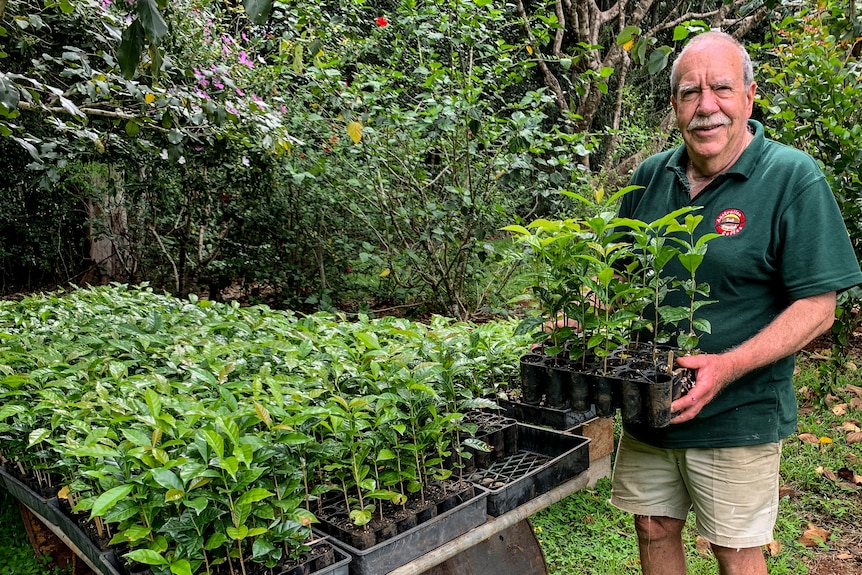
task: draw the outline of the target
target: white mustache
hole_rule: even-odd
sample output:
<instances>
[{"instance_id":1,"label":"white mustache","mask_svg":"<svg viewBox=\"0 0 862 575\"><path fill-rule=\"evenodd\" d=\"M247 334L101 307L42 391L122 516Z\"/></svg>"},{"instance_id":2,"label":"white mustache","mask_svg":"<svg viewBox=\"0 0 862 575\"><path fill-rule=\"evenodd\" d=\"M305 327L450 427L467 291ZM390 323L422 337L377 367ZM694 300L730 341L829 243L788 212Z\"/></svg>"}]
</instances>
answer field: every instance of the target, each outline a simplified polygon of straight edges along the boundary
<instances>
[{"instance_id":1,"label":"white mustache","mask_svg":"<svg viewBox=\"0 0 862 575\"><path fill-rule=\"evenodd\" d=\"M730 124L732 120L722 113L717 113L710 116L704 117L696 117L688 124L687 129L692 130L703 128L718 126L718 125L725 126Z\"/></svg>"}]
</instances>

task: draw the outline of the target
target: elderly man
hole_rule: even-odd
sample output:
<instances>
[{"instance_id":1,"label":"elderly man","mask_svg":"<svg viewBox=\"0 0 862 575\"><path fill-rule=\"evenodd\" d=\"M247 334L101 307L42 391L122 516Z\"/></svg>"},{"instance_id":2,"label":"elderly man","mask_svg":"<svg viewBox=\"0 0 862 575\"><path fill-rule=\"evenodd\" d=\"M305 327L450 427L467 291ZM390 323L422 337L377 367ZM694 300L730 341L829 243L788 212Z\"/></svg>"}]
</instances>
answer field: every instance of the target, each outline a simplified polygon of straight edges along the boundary
<instances>
[{"instance_id":1,"label":"elderly man","mask_svg":"<svg viewBox=\"0 0 862 575\"><path fill-rule=\"evenodd\" d=\"M650 157L634 172L631 183L644 187L624 197L619 214L649 222L685 205L699 206L704 217L696 233L717 233L721 236L711 241L697 280L709 283L712 303L698 312L711 323L712 333L700 337L700 354L678 359L681 366L696 370L696 383L689 393L672 403L672 425L661 429L626 424L620 443L614 470L612 504L634 514L643 573L650 575L684 575L686 564L681 534L690 509L694 510L699 533L711 543L722 575L766 575L766 562L760 546L771 542L777 512L781 439L796 431L796 405L793 385L794 353L833 324L837 292L862 282L862 276L835 199L819 167L808 155L765 138L762 125L750 119L756 91L751 60L744 47L726 33L712 31L693 38L675 60L671 75L671 101L685 145ZM682 266L666 272L685 278Z\"/></svg>"}]
</instances>

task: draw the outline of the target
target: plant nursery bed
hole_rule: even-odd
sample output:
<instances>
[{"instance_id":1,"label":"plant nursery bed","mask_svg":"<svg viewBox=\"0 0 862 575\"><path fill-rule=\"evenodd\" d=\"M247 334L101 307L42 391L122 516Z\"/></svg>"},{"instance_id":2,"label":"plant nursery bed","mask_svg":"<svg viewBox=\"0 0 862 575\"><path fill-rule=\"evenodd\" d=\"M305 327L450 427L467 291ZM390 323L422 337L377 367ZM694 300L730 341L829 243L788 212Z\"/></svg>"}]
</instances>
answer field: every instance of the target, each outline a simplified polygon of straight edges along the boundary
<instances>
[{"instance_id":1,"label":"plant nursery bed","mask_svg":"<svg viewBox=\"0 0 862 575\"><path fill-rule=\"evenodd\" d=\"M366 547L367 540L355 537L339 528L341 535L332 533L333 525L324 518L319 517L320 523L314 531L331 536L332 543L350 555L349 571L350 575L381 575L415 559L482 524L487 520L486 509L487 492L468 483L468 489L457 491L455 501L463 500L455 506L442 511L406 530ZM435 510L452 504L452 497L435 505Z\"/></svg>"},{"instance_id":2,"label":"plant nursery bed","mask_svg":"<svg viewBox=\"0 0 862 575\"><path fill-rule=\"evenodd\" d=\"M467 479L488 491L487 504L487 514L497 517L545 493L586 470L589 466L589 439L564 432L518 423L519 452L494 464L489 468L471 473Z\"/></svg>"}]
</instances>

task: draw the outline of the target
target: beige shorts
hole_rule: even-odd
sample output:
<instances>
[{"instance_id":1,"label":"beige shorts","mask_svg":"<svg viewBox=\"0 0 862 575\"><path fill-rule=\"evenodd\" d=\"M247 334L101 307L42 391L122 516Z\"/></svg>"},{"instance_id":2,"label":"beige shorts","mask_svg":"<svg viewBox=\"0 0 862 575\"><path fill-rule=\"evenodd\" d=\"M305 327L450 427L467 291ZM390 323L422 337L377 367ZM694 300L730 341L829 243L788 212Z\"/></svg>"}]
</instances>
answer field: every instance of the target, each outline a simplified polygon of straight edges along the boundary
<instances>
[{"instance_id":1,"label":"beige shorts","mask_svg":"<svg viewBox=\"0 0 862 575\"><path fill-rule=\"evenodd\" d=\"M685 520L690 509L694 509L698 533L712 544L730 548L745 548L761 546L771 542L778 509L778 491L781 442L753 446L722 448L661 449L645 444L624 433L620 440L614 467L611 504L632 514L646 516L664 516Z\"/></svg>"}]
</instances>

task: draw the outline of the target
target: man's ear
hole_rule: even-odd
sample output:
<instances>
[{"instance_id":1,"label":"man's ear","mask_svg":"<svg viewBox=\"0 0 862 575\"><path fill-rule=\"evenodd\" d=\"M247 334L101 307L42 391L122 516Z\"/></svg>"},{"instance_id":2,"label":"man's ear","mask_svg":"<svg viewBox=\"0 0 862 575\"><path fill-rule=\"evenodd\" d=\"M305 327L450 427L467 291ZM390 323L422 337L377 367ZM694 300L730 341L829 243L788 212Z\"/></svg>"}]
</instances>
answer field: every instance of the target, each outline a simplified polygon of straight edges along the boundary
<instances>
[{"instance_id":1,"label":"man's ear","mask_svg":"<svg viewBox=\"0 0 862 575\"><path fill-rule=\"evenodd\" d=\"M757 84L753 80L748 88L746 96L747 96L749 117L750 117L753 111L753 107L757 89Z\"/></svg>"}]
</instances>

